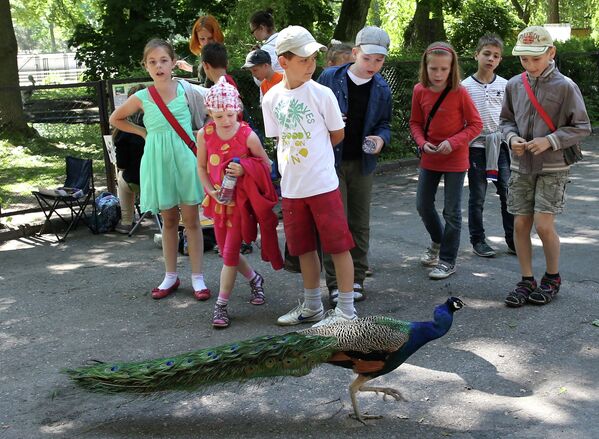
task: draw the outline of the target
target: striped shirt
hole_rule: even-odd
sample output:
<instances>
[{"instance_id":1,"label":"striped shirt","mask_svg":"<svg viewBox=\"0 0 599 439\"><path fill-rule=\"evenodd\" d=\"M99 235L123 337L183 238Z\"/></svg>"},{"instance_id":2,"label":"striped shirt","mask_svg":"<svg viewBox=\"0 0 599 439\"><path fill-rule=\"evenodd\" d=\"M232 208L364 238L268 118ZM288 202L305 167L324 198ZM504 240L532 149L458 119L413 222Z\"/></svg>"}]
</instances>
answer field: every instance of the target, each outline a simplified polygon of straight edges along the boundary
<instances>
[{"instance_id":1,"label":"striped shirt","mask_svg":"<svg viewBox=\"0 0 599 439\"><path fill-rule=\"evenodd\" d=\"M484 136L499 131L499 118L502 106L507 80L502 77L496 75L492 82L487 84L482 83L472 76L470 76L462 81L462 85L466 88L476 107L479 113L483 123L483 130L479 136L471 142L470 146L484 148L485 146Z\"/></svg>"}]
</instances>

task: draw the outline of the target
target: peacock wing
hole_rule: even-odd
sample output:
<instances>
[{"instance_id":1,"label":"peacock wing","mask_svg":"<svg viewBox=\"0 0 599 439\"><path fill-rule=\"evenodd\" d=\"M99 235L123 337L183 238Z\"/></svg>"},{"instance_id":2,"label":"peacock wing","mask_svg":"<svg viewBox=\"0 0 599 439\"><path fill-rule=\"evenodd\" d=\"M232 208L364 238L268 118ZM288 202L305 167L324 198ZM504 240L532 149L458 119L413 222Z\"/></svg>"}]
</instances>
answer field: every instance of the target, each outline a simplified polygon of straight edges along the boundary
<instances>
[{"instance_id":1,"label":"peacock wing","mask_svg":"<svg viewBox=\"0 0 599 439\"><path fill-rule=\"evenodd\" d=\"M334 324L315 327L299 331L300 334L321 336L326 337L334 337L337 341L336 345L337 350L346 352L353 351L366 354L378 352L382 354L397 351L407 342L410 332L410 324L411 323L382 316L371 316L348 322L334 323Z\"/></svg>"}]
</instances>

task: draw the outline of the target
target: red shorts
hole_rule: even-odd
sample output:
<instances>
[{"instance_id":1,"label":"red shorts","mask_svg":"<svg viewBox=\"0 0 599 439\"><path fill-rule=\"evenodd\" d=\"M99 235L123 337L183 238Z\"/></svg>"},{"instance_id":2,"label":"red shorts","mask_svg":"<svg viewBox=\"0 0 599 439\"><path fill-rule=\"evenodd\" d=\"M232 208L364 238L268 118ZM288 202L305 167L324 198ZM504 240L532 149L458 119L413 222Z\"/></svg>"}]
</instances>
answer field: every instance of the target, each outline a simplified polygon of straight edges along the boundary
<instances>
[{"instance_id":1,"label":"red shorts","mask_svg":"<svg viewBox=\"0 0 599 439\"><path fill-rule=\"evenodd\" d=\"M309 197L296 199L282 198L282 205L284 229L289 253L293 256L299 256L317 249L317 231L323 252L331 254L338 254L349 250L355 246L347 221L339 189L330 192Z\"/></svg>"}]
</instances>

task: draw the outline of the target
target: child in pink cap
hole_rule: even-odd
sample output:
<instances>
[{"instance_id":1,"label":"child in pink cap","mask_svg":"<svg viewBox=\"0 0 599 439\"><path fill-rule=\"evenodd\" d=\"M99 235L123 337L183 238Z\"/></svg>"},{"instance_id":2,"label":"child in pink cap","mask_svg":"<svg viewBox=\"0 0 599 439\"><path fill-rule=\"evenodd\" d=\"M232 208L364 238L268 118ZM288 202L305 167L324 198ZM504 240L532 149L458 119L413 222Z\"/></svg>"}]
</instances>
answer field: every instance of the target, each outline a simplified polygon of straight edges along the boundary
<instances>
[{"instance_id":1,"label":"child in pink cap","mask_svg":"<svg viewBox=\"0 0 599 439\"><path fill-rule=\"evenodd\" d=\"M215 232L218 245L222 252L223 266L221 273L219 295L214 309L213 326L219 328L228 327L230 322L227 307L238 270L249 281L251 292L250 303L254 305L262 305L265 301L263 286L264 278L252 268L244 256L239 254L242 241L243 211L241 199L247 200L247 193L243 186L257 180L262 183L267 182L265 193L273 193L273 206L276 201L276 194L269 177L270 161L257 136L246 122L238 120L237 115L243 109L237 89L222 78L210 89L205 98L205 105L212 120L199 131L197 137L199 177L207 195L202 204L206 216L214 219ZM237 177L237 183L233 200L225 204L220 202L218 195L225 174ZM278 258L272 258L282 265L280 252ZM234 163L233 158L239 158L239 163ZM261 229L264 241L265 230ZM275 234L276 242L276 229L271 229ZM261 179L264 174L266 180Z\"/></svg>"}]
</instances>

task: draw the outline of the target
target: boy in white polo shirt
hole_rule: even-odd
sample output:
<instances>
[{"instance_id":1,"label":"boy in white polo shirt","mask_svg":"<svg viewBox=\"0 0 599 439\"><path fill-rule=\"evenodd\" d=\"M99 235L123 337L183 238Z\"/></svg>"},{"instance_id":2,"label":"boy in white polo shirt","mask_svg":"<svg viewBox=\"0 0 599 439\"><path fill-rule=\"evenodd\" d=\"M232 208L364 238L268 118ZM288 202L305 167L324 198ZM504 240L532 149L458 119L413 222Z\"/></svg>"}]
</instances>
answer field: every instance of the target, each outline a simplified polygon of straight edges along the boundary
<instances>
[{"instance_id":1,"label":"boy in white polo shirt","mask_svg":"<svg viewBox=\"0 0 599 439\"><path fill-rule=\"evenodd\" d=\"M356 318L353 300L354 267L349 250L354 246L345 215L336 172L333 146L342 141L344 136L344 124L337 100L330 89L312 80L318 52L327 49L319 44L307 30L300 26L290 26L279 33L275 48L280 64L285 71L284 78L265 95L262 105L266 135L278 138L277 153L281 183L283 219L287 242L290 254L299 257L304 287L304 302L277 320L279 325L293 325L310 322L325 324ZM320 287L320 263L317 252L316 232L320 237L322 250L332 255L340 292L337 307L323 320L324 315Z\"/></svg>"},{"instance_id":2,"label":"boy in white polo shirt","mask_svg":"<svg viewBox=\"0 0 599 439\"><path fill-rule=\"evenodd\" d=\"M502 59L503 42L497 35L487 34L479 39L475 54L478 65L477 72L462 81L462 85L467 89L483 121L483 132L470 143L469 153L470 167L468 171L469 198L468 207L468 220L470 239L475 254L482 257L493 257L497 253L486 241L485 230L483 224L483 210L487 189L488 181L493 181L500 199L502 222L506 244L509 252L515 254L513 235L514 225L514 217L507 209L507 188L510 175L510 158L509 149L499 129L499 121L507 80L496 74L495 71Z\"/></svg>"}]
</instances>

